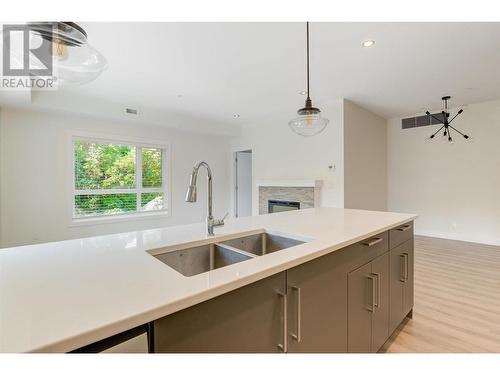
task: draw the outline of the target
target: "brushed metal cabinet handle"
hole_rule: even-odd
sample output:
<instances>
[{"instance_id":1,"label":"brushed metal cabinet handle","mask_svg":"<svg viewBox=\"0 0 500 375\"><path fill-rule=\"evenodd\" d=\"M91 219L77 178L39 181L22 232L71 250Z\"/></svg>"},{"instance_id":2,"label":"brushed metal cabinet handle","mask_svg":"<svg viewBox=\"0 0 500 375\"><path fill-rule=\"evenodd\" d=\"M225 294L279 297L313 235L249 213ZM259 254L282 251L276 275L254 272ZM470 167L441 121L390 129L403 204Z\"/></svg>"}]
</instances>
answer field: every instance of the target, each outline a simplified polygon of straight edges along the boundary
<instances>
[{"instance_id":1,"label":"brushed metal cabinet handle","mask_svg":"<svg viewBox=\"0 0 500 375\"><path fill-rule=\"evenodd\" d=\"M405 257L404 270L404 280L405 282L408 281L409 265L409 254L407 253L403 253L404 257Z\"/></svg>"},{"instance_id":2,"label":"brushed metal cabinet handle","mask_svg":"<svg viewBox=\"0 0 500 375\"><path fill-rule=\"evenodd\" d=\"M410 229L412 227L410 226L412 225L409 224L405 225L396 229L399 231L406 231Z\"/></svg>"},{"instance_id":3,"label":"brushed metal cabinet handle","mask_svg":"<svg viewBox=\"0 0 500 375\"><path fill-rule=\"evenodd\" d=\"M399 280L402 282L406 282L408 279L408 253L403 253L401 254L400 255L400 261L402 261L400 264L400 276Z\"/></svg>"},{"instance_id":4,"label":"brushed metal cabinet handle","mask_svg":"<svg viewBox=\"0 0 500 375\"><path fill-rule=\"evenodd\" d=\"M383 238L374 238L373 240L365 242L363 242L363 245L366 246L370 247L382 242L383 240Z\"/></svg>"},{"instance_id":5,"label":"brushed metal cabinet handle","mask_svg":"<svg viewBox=\"0 0 500 375\"><path fill-rule=\"evenodd\" d=\"M287 318L288 314L287 309L287 294L282 292L278 292L278 294L281 298L282 300L283 322L282 332L283 332L282 336L283 342L277 345L280 350L285 353L288 351L287 344L288 339L287 336Z\"/></svg>"},{"instance_id":6,"label":"brushed metal cabinet handle","mask_svg":"<svg viewBox=\"0 0 500 375\"><path fill-rule=\"evenodd\" d=\"M297 295L296 302L296 315L297 319L296 326L296 334L291 334L292 338L296 340L299 344L301 340L301 288L296 286L291 286L292 290L296 291Z\"/></svg>"},{"instance_id":7,"label":"brushed metal cabinet handle","mask_svg":"<svg viewBox=\"0 0 500 375\"><path fill-rule=\"evenodd\" d=\"M376 294L375 285L375 277L373 276L367 276L367 281L368 279L371 283L371 303L365 307L367 308L366 309L371 312L374 312L375 306L375 292Z\"/></svg>"},{"instance_id":8,"label":"brushed metal cabinet handle","mask_svg":"<svg viewBox=\"0 0 500 375\"><path fill-rule=\"evenodd\" d=\"M380 274L378 273L372 273L372 277L373 275L376 279L376 288L373 289L376 290L376 299L373 305L374 305L375 308L379 308L380 306L381 287L380 278Z\"/></svg>"},{"instance_id":9,"label":"brushed metal cabinet handle","mask_svg":"<svg viewBox=\"0 0 500 375\"><path fill-rule=\"evenodd\" d=\"M404 282L405 282L405 274L404 276L405 270L405 262L406 264L405 258L405 254L401 254L399 255L400 263L400 272L399 281Z\"/></svg>"}]
</instances>

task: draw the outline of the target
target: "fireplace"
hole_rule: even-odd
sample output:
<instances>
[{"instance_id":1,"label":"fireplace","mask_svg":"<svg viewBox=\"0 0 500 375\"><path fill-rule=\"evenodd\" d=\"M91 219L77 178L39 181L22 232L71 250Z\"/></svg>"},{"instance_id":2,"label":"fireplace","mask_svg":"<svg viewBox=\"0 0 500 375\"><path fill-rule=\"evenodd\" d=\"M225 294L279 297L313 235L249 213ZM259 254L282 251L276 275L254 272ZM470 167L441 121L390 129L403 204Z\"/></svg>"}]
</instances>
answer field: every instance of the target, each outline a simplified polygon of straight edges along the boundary
<instances>
[{"instance_id":1,"label":"fireplace","mask_svg":"<svg viewBox=\"0 0 500 375\"><path fill-rule=\"evenodd\" d=\"M259 214L264 214L283 211L294 210L303 210L319 206L320 200L320 192L322 184L322 180L263 180L257 181L259 202Z\"/></svg>"},{"instance_id":2,"label":"fireplace","mask_svg":"<svg viewBox=\"0 0 500 375\"><path fill-rule=\"evenodd\" d=\"M300 209L300 202L288 201L272 200L268 200L268 213L282 212L285 211L296 210Z\"/></svg>"}]
</instances>

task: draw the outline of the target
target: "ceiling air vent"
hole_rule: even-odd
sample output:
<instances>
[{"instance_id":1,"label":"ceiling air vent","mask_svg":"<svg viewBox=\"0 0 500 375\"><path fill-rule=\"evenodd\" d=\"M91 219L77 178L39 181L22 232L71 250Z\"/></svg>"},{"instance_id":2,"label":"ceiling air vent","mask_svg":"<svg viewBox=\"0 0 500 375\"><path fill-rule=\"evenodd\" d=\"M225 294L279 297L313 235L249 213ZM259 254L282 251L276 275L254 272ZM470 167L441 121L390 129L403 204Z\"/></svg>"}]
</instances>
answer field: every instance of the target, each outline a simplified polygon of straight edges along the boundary
<instances>
[{"instance_id":1,"label":"ceiling air vent","mask_svg":"<svg viewBox=\"0 0 500 375\"><path fill-rule=\"evenodd\" d=\"M435 119L429 116L425 115L421 116L420 116L402 119L401 123L402 127L402 129L407 129L417 127L427 126L432 125L439 124L439 122ZM442 119L442 113L433 113L435 114L431 114L438 119Z\"/></svg>"},{"instance_id":2,"label":"ceiling air vent","mask_svg":"<svg viewBox=\"0 0 500 375\"><path fill-rule=\"evenodd\" d=\"M137 115L137 110L135 109L130 108L126 108L126 113L129 114Z\"/></svg>"}]
</instances>

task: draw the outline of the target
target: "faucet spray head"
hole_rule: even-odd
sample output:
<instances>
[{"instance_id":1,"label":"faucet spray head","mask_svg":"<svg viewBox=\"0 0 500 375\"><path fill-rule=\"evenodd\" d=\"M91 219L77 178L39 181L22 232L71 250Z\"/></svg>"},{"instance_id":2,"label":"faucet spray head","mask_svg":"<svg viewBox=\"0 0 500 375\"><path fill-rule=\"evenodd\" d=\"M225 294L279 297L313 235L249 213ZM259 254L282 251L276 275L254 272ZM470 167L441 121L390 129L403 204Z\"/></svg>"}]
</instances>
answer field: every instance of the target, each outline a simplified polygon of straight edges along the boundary
<instances>
[{"instance_id":1,"label":"faucet spray head","mask_svg":"<svg viewBox=\"0 0 500 375\"><path fill-rule=\"evenodd\" d=\"M185 201L191 203L196 202L197 198L197 192L196 185L189 185L187 190L186 195Z\"/></svg>"},{"instance_id":2,"label":"faucet spray head","mask_svg":"<svg viewBox=\"0 0 500 375\"><path fill-rule=\"evenodd\" d=\"M196 202L197 198L197 189L196 185L198 169L200 167L196 166L195 167L190 175L190 179L188 189L187 189L185 201L191 203Z\"/></svg>"}]
</instances>

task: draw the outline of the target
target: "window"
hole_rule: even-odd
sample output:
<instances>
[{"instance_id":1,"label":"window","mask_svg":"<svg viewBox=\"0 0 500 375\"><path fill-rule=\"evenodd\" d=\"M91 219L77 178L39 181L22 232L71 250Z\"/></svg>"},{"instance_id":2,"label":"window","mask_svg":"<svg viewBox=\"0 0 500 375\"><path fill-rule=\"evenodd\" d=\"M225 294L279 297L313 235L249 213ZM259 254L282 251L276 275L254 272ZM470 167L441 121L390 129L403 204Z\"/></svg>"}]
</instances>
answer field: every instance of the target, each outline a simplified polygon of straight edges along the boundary
<instances>
[{"instance_id":1,"label":"window","mask_svg":"<svg viewBox=\"0 0 500 375\"><path fill-rule=\"evenodd\" d=\"M117 141L109 141L77 138L73 140L74 175L73 218L75 219L145 213L163 212L167 211L166 170L166 149L161 147Z\"/></svg>"}]
</instances>

